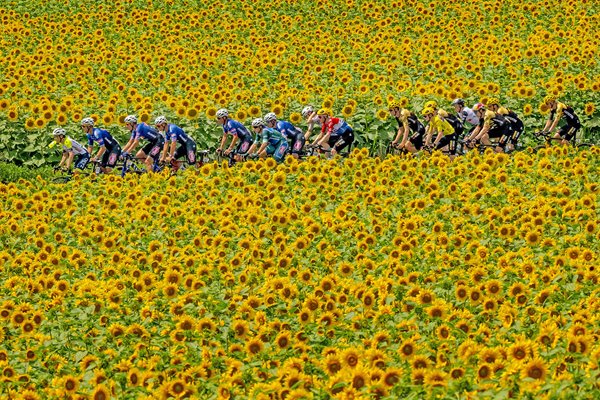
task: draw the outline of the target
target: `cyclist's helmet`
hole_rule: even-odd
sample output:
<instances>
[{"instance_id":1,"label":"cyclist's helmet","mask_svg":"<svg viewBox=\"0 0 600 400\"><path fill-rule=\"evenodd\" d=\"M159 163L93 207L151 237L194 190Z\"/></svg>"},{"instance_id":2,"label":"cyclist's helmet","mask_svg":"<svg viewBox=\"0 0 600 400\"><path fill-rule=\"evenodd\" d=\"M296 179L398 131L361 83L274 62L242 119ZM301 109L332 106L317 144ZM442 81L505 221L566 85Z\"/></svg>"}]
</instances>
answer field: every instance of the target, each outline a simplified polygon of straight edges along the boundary
<instances>
[{"instance_id":1,"label":"cyclist's helmet","mask_svg":"<svg viewBox=\"0 0 600 400\"><path fill-rule=\"evenodd\" d=\"M329 109L323 108L317 112L318 117L319 116L327 116L331 115L331 111Z\"/></svg>"},{"instance_id":2,"label":"cyclist's helmet","mask_svg":"<svg viewBox=\"0 0 600 400\"><path fill-rule=\"evenodd\" d=\"M264 127L265 125L265 121L261 118L256 118L251 122L252 127Z\"/></svg>"},{"instance_id":3,"label":"cyclist's helmet","mask_svg":"<svg viewBox=\"0 0 600 400\"><path fill-rule=\"evenodd\" d=\"M399 101L394 100L389 103L388 107L390 110L393 109L398 109L402 108L402 107Z\"/></svg>"},{"instance_id":4,"label":"cyclist's helmet","mask_svg":"<svg viewBox=\"0 0 600 400\"><path fill-rule=\"evenodd\" d=\"M89 117L82 119L81 124L81 126L94 126L95 123L93 118Z\"/></svg>"},{"instance_id":5,"label":"cyclist's helmet","mask_svg":"<svg viewBox=\"0 0 600 400\"><path fill-rule=\"evenodd\" d=\"M309 105L304 107L301 113L303 117L304 118L308 118L314 111L314 110L313 106Z\"/></svg>"},{"instance_id":6,"label":"cyclist's helmet","mask_svg":"<svg viewBox=\"0 0 600 400\"><path fill-rule=\"evenodd\" d=\"M462 98L458 98L454 100L453 100L452 104L453 106L457 105L464 106L465 104L464 100Z\"/></svg>"},{"instance_id":7,"label":"cyclist's helmet","mask_svg":"<svg viewBox=\"0 0 600 400\"><path fill-rule=\"evenodd\" d=\"M424 108L438 109L438 105L436 101L432 100L425 103Z\"/></svg>"},{"instance_id":8,"label":"cyclist's helmet","mask_svg":"<svg viewBox=\"0 0 600 400\"><path fill-rule=\"evenodd\" d=\"M137 117L133 115L128 115L124 120L125 123L130 123L137 124Z\"/></svg>"},{"instance_id":9,"label":"cyclist's helmet","mask_svg":"<svg viewBox=\"0 0 600 400\"><path fill-rule=\"evenodd\" d=\"M53 130L52 135L55 136L66 136L66 132L65 129L61 128L57 128Z\"/></svg>"},{"instance_id":10,"label":"cyclist's helmet","mask_svg":"<svg viewBox=\"0 0 600 400\"><path fill-rule=\"evenodd\" d=\"M432 115L436 112L435 111L433 108L429 107L425 107L422 111L422 116L425 116Z\"/></svg>"},{"instance_id":11,"label":"cyclist's helmet","mask_svg":"<svg viewBox=\"0 0 600 400\"><path fill-rule=\"evenodd\" d=\"M499 99L492 97L493 98L489 98L487 103L489 106L494 105L500 105L500 103Z\"/></svg>"},{"instance_id":12,"label":"cyclist's helmet","mask_svg":"<svg viewBox=\"0 0 600 400\"><path fill-rule=\"evenodd\" d=\"M267 123L273 122L277 121L277 117L275 113L271 112L264 116L264 121Z\"/></svg>"},{"instance_id":13,"label":"cyclist's helmet","mask_svg":"<svg viewBox=\"0 0 600 400\"><path fill-rule=\"evenodd\" d=\"M482 103L476 103L473 107L473 111L476 111L485 110L485 105Z\"/></svg>"},{"instance_id":14,"label":"cyclist's helmet","mask_svg":"<svg viewBox=\"0 0 600 400\"><path fill-rule=\"evenodd\" d=\"M550 103L548 102L553 102L557 100L556 96L552 95L549 95L545 97L544 102L546 104Z\"/></svg>"},{"instance_id":15,"label":"cyclist's helmet","mask_svg":"<svg viewBox=\"0 0 600 400\"><path fill-rule=\"evenodd\" d=\"M167 120L165 116L160 116L155 119L155 125L166 124L167 122Z\"/></svg>"},{"instance_id":16,"label":"cyclist's helmet","mask_svg":"<svg viewBox=\"0 0 600 400\"><path fill-rule=\"evenodd\" d=\"M224 109L219 109L216 113L216 117L219 118L224 118L229 117L229 113L228 110L223 108Z\"/></svg>"}]
</instances>

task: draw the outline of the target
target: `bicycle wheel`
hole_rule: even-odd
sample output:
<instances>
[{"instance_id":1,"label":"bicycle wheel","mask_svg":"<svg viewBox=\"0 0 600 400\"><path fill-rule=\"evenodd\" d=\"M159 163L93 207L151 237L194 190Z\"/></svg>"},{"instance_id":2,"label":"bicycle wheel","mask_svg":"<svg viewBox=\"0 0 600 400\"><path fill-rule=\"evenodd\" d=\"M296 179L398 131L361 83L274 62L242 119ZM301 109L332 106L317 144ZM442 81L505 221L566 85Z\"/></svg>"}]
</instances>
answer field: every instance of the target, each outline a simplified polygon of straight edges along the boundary
<instances>
[{"instance_id":1,"label":"bicycle wheel","mask_svg":"<svg viewBox=\"0 0 600 400\"><path fill-rule=\"evenodd\" d=\"M66 176L62 176L53 178L52 181L54 183L60 184L64 184L68 182L72 179L72 176L68 175Z\"/></svg>"},{"instance_id":2,"label":"bicycle wheel","mask_svg":"<svg viewBox=\"0 0 600 400\"><path fill-rule=\"evenodd\" d=\"M579 143L581 144L577 144L576 147L577 149L584 148L590 148L594 146L594 144L590 143Z\"/></svg>"}]
</instances>

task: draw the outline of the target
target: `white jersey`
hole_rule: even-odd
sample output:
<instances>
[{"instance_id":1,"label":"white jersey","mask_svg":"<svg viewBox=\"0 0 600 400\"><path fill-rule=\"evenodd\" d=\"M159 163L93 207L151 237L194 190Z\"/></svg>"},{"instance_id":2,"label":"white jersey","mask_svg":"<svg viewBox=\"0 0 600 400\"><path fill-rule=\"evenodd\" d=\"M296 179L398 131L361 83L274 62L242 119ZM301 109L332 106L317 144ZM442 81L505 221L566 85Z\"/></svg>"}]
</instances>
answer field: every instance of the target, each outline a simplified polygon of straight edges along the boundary
<instances>
[{"instance_id":1,"label":"white jersey","mask_svg":"<svg viewBox=\"0 0 600 400\"><path fill-rule=\"evenodd\" d=\"M458 114L459 117L462 123L466 122L474 126L479 124L479 119L476 115L473 110L467 107L463 107L462 111Z\"/></svg>"},{"instance_id":2,"label":"white jersey","mask_svg":"<svg viewBox=\"0 0 600 400\"><path fill-rule=\"evenodd\" d=\"M316 113L312 113L314 114L310 116L308 120L308 129L311 130L316 126L317 127L321 127L321 122Z\"/></svg>"},{"instance_id":3,"label":"white jersey","mask_svg":"<svg viewBox=\"0 0 600 400\"><path fill-rule=\"evenodd\" d=\"M89 153L86 150L83 146L73 139L68 137L66 137L61 145L64 152L71 152L75 154L76 155L81 155ZM48 146L52 148L58 143L54 141Z\"/></svg>"}]
</instances>

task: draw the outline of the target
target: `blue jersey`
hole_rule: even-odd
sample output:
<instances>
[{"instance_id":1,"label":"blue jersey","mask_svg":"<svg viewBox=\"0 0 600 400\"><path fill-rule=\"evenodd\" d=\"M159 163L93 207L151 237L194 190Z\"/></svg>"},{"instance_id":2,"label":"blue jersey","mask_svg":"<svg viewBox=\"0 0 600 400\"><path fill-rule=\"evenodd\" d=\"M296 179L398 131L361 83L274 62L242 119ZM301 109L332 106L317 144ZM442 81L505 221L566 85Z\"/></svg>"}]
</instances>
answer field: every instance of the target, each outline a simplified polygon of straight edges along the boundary
<instances>
[{"instance_id":1,"label":"blue jersey","mask_svg":"<svg viewBox=\"0 0 600 400\"><path fill-rule=\"evenodd\" d=\"M92 147L95 141L100 147L104 146L107 149L112 149L115 145L119 145L117 141L112 136L108 131L98 128L94 128L90 134L87 134L88 146Z\"/></svg>"},{"instance_id":2,"label":"blue jersey","mask_svg":"<svg viewBox=\"0 0 600 400\"><path fill-rule=\"evenodd\" d=\"M252 136L246 127L242 124L236 120L228 119L223 126L223 133L237 136L239 140L251 140Z\"/></svg>"},{"instance_id":3,"label":"blue jersey","mask_svg":"<svg viewBox=\"0 0 600 400\"><path fill-rule=\"evenodd\" d=\"M174 143L178 141L182 144L186 144L189 142L193 142L193 139L186 134L183 129L174 124L168 124L166 135L166 140Z\"/></svg>"},{"instance_id":4,"label":"blue jersey","mask_svg":"<svg viewBox=\"0 0 600 400\"><path fill-rule=\"evenodd\" d=\"M284 136L289 139L293 138L298 134L303 132L298 128L293 125L289 122L285 121L278 121L276 125L276 129L284 135L282 136Z\"/></svg>"},{"instance_id":5,"label":"blue jersey","mask_svg":"<svg viewBox=\"0 0 600 400\"><path fill-rule=\"evenodd\" d=\"M140 140L138 139L143 138L151 142L155 142L161 138L161 134L157 131L145 123L141 122L143 123L139 123L134 131L132 131L131 138L133 140Z\"/></svg>"}]
</instances>

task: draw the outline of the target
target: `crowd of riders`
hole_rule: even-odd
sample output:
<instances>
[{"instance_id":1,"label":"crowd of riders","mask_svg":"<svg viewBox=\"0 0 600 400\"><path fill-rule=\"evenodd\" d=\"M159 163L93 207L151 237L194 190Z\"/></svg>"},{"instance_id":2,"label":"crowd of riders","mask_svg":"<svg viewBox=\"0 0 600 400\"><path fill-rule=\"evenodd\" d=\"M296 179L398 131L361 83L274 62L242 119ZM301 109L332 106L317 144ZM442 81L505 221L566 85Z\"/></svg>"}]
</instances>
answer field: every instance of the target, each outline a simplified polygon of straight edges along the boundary
<instances>
[{"instance_id":1,"label":"crowd of riders","mask_svg":"<svg viewBox=\"0 0 600 400\"><path fill-rule=\"evenodd\" d=\"M497 99L491 98L485 104L477 103L469 109L463 99L455 99L450 105L454 108L450 112L440 107L436 101L426 102L420 115L401 106L400 102L392 101L389 105L389 114L397 120L398 129L390 146L397 151L415 154L421 151L441 150L451 158L456 156L459 143L469 150L477 146L487 146L498 152L509 152L515 149L524 130L524 124L515 112L501 105ZM253 120L249 129L242 123L231 118L227 108L216 111L216 120L223 130L223 136L217 147L217 154L228 157L231 165L246 159L272 157L278 162L283 162L287 154L299 159L307 148L314 149L319 153L334 156L344 149L350 149L355 140L355 132L344 119L333 116L331 110L324 108L317 110L309 105L302 109L301 114L306 124L306 130L280 119L272 112ZM80 122L87 146L70 137L63 128L56 128L53 132L54 140L50 147L61 145L62 154L58 168L84 170L90 161L97 163L101 172L108 173L113 169L119 159L134 158L144 162L147 171L155 171L157 163L170 163L175 172L185 163L195 166L197 146L193 138L180 127L168 121L163 115L155 119L154 127L139 121L135 115L129 115L124 120L125 127L130 133L129 141L123 147L107 130L97 127L94 120L88 116ZM542 134L549 135L564 143L573 140L582 126L572 107L559 101L553 95L544 98L544 104L550 112ZM311 139L314 128L320 128L316 136ZM93 155L93 145L98 145L98 151Z\"/></svg>"}]
</instances>

